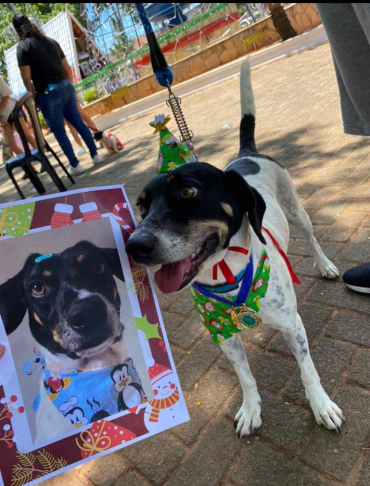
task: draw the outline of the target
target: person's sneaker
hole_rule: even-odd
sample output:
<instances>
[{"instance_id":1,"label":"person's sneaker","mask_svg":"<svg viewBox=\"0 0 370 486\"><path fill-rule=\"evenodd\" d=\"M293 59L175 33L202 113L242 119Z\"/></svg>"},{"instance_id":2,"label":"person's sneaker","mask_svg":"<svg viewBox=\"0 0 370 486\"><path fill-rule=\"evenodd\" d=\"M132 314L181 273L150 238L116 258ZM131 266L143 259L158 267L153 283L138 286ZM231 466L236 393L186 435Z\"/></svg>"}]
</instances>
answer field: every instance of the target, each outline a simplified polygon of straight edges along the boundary
<instances>
[{"instance_id":1,"label":"person's sneaker","mask_svg":"<svg viewBox=\"0 0 370 486\"><path fill-rule=\"evenodd\" d=\"M100 164L101 160L100 156L99 155L95 155L92 159L94 165L96 165Z\"/></svg>"},{"instance_id":2,"label":"person's sneaker","mask_svg":"<svg viewBox=\"0 0 370 486\"><path fill-rule=\"evenodd\" d=\"M77 176L83 173L86 170L79 164L75 167L72 166L69 170L71 176Z\"/></svg>"},{"instance_id":3,"label":"person's sneaker","mask_svg":"<svg viewBox=\"0 0 370 486\"><path fill-rule=\"evenodd\" d=\"M370 263L366 263L359 266L351 268L344 273L343 277L343 281L346 286L350 289L357 292L368 294L370 294Z\"/></svg>"}]
</instances>

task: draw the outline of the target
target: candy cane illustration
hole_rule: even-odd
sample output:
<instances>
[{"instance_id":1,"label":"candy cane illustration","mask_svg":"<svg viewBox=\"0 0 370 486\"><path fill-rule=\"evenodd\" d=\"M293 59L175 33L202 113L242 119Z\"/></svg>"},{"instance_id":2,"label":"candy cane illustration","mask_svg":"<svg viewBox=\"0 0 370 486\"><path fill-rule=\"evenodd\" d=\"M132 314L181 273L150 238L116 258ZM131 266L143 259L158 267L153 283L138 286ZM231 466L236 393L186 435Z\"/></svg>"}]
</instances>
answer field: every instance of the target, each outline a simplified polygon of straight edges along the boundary
<instances>
[{"instance_id":1,"label":"candy cane illustration","mask_svg":"<svg viewBox=\"0 0 370 486\"><path fill-rule=\"evenodd\" d=\"M122 228L129 233L130 233L134 232L130 225L128 225L126 221L120 216L120 210L122 209L126 209L127 207L127 203L121 202L115 205L113 209L113 215L115 219L121 227Z\"/></svg>"}]
</instances>

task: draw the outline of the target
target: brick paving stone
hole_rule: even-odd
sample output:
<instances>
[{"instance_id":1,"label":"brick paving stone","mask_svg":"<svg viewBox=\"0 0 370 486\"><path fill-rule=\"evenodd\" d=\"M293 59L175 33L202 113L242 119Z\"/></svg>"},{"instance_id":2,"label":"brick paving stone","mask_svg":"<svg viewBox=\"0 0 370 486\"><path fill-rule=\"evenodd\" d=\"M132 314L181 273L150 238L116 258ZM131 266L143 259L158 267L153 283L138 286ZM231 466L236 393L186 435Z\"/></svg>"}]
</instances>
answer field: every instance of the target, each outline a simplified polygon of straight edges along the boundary
<instances>
[{"instance_id":1,"label":"brick paving stone","mask_svg":"<svg viewBox=\"0 0 370 486\"><path fill-rule=\"evenodd\" d=\"M250 332L244 332L242 336L243 341L246 345L250 344L254 344L264 349L269 341L277 334L276 330L262 326L262 327L254 331Z\"/></svg>"},{"instance_id":2,"label":"brick paving stone","mask_svg":"<svg viewBox=\"0 0 370 486\"><path fill-rule=\"evenodd\" d=\"M344 212L346 213L342 214L338 223L342 228L353 228L357 229L365 219L366 215L362 213L350 212ZM370 191L369 189L369 193L370 195Z\"/></svg>"},{"instance_id":3,"label":"brick paving stone","mask_svg":"<svg viewBox=\"0 0 370 486\"><path fill-rule=\"evenodd\" d=\"M170 333L170 342L183 349L187 349L199 338L206 333L209 334L204 327L200 320L199 316L194 309L192 310L189 316L184 318L181 324L175 330Z\"/></svg>"},{"instance_id":4,"label":"brick paving stone","mask_svg":"<svg viewBox=\"0 0 370 486\"><path fill-rule=\"evenodd\" d=\"M185 355L185 351L172 344L170 344L170 347L173 358L176 365L183 359Z\"/></svg>"},{"instance_id":5,"label":"brick paving stone","mask_svg":"<svg viewBox=\"0 0 370 486\"><path fill-rule=\"evenodd\" d=\"M363 468L360 474L359 479L356 485L357 486L369 486L370 482L370 457L369 455L365 461Z\"/></svg>"},{"instance_id":6,"label":"brick paving stone","mask_svg":"<svg viewBox=\"0 0 370 486\"><path fill-rule=\"evenodd\" d=\"M326 305L330 305L336 308L344 308L365 313L370 313L369 296L359 294L348 289L340 282L320 280L308 297L308 301L313 301L322 303Z\"/></svg>"},{"instance_id":7,"label":"brick paving stone","mask_svg":"<svg viewBox=\"0 0 370 486\"><path fill-rule=\"evenodd\" d=\"M306 257L302 259L294 269L299 276L302 275L310 277L315 277L321 280L324 279L315 264L313 257ZM332 263L336 265L340 274L340 276L334 281L342 281L341 275L350 267L354 265L354 263L346 262L342 261L339 256L339 260L331 259Z\"/></svg>"},{"instance_id":8,"label":"brick paving stone","mask_svg":"<svg viewBox=\"0 0 370 486\"><path fill-rule=\"evenodd\" d=\"M341 258L352 261L358 262L360 263L370 261L370 229L366 228L362 228L356 235L346 246L344 250L341 255Z\"/></svg>"},{"instance_id":9,"label":"brick paving stone","mask_svg":"<svg viewBox=\"0 0 370 486\"><path fill-rule=\"evenodd\" d=\"M128 448L122 451L113 453L93 461L87 463L80 468L80 472L96 486L113 486L118 477L120 476L130 469L130 465L125 458L126 452L130 449Z\"/></svg>"},{"instance_id":10,"label":"brick paving stone","mask_svg":"<svg viewBox=\"0 0 370 486\"><path fill-rule=\"evenodd\" d=\"M317 212L312 219L312 224L330 225L334 223L339 217L342 212L347 206L347 202L337 202L334 196L334 200L330 200L326 202L324 207L317 211Z\"/></svg>"},{"instance_id":11,"label":"brick paving stone","mask_svg":"<svg viewBox=\"0 0 370 486\"><path fill-rule=\"evenodd\" d=\"M179 468L174 475L168 482L166 486L215 486L220 483L220 479L225 470L229 467L242 446L242 442L236 437L232 423L223 419L218 419L207 431L200 439L196 447Z\"/></svg>"},{"instance_id":12,"label":"brick paving stone","mask_svg":"<svg viewBox=\"0 0 370 486\"><path fill-rule=\"evenodd\" d=\"M340 222L336 222L332 227L330 227L322 237L321 241L337 242L341 242L343 243L349 240L356 230L355 228L351 228L345 227Z\"/></svg>"},{"instance_id":13,"label":"brick paving stone","mask_svg":"<svg viewBox=\"0 0 370 486\"><path fill-rule=\"evenodd\" d=\"M306 210L307 208L314 209L320 209L322 206L329 198L331 196L337 191L338 191L338 188L333 188L321 187L314 192L313 195L304 201L303 206ZM338 169L334 169L336 173Z\"/></svg>"},{"instance_id":14,"label":"brick paving stone","mask_svg":"<svg viewBox=\"0 0 370 486\"><path fill-rule=\"evenodd\" d=\"M312 415L309 411L296 406L281 399L263 393L261 394L262 402L262 427L255 432L259 436L266 439L283 449L294 455L306 440L309 433L313 426L314 420Z\"/></svg>"},{"instance_id":15,"label":"brick paving stone","mask_svg":"<svg viewBox=\"0 0 370 486\"><path fill-rule=\"evenodd\" d=\"M147 483L146 482L143 478L137 476L131 471L127 473L126 473L119 478L118 479L114 485L115 486L143 486ZM73 486L75 485L70 485Z\"/></svg>"},{"instance_id":16,"label":"brick paving stone","mask_svg":"<svg viewBox=\"0 0 370 486\"><path fill-rule=\"evenodd\" d=\"M184 316L173 313L175 312L162 311L162 315L166 330L167 334L171 334L177 330L183 324L185 319Z\"/></svg>"},{"instance_id":17,"label":"brick paving stone","mask_svg":"<svg viewBox=\"0 0 370 486\"><path fill-rule=\"evenodd\" d=\"M365 315L357 315L353 313L342 311L340 311L329 327L326 332L327 335L340 339L364 346L370 347L370 334L369 317Z\"/></svg>"},{"instance_id":18,"label":"brick paving stone","mask_svg":"<svg viewBox=\"0 0 370 486\"><path fill-rule=\"evenodd\" d=\"M316 427L310 443L303 456L305 461L315 469L323 473L327 473L332 477L340 481L345 481L356 462L362 454L362 448L368 446L366 439L368 432L368 426L370 419L369 394L355 388L349 386L345 386L340 389L335 402L342 408L346 420L340 434L327 430L322 427Z\"/></svg>"},{"instance_id":19,"label":"brick paving stone","mask_svg":"<svg viewBox=\"0 0 370 486\"><path fill-rule=\"evenodd\" d=\"M269 354L247 348L246 353L251 370L257 382L257 385L260 390L266 390L272 393L276 393L283 388L287 380L294 372L297 365L289 363ZM233 367L226 356L223 356L217 364L223 369L233 371Z\"/></svg>"},{"instance_id":20,"label":"brick paving stone","mask_svg":"<svg viewBox=\"0 0 370 486\"><path fill-rule=\"evenodd\" d=\"M189 393L186 398L187 405L190 416L190 421L173 429L171 432L187 445L193 444L198 438L203 428L216 414L227 400L232 391L239 382L237 376L218 369L213 369L201 379L196 389Z\"/></svg>"},{"instance_id":21,"label":"brick paving stone","mask_svg":"<svg viewBox=\"0 0 370 486\"><path fill-rule=\"evenodd\" d=\"M203 374L209 368L222 352L221 348L213 343L208 333L200 340L195 349L190 351L190 354L187 354L178 368L178 372L183 390L190 391Z\"/></svg>"},{"instance_id":22,"label":"brick paving stone","mask_svg":"<svg viewBox=\"0 0 370 486\"><path fill-rule=\"evenodd\" d=\"M316 280L301 276L299 279L300 281L300 285L296 285L294 286L295 290L295 292L298 302L303 298L306 298L308 294L317 282L316 281Z\"/></svg>"},{"instance_id":23,"label":"brick paving stone","mask_svg":"<svg viewBox=\"0 0 370 486\"><path fill-rule=\"evenodd\" d=\"M323 338L320 342L314 349L311 354L314 364L319 375L323 386L327 393L330 394L343 371L350 362L353 355L356 349L354 345L347 343L343 343ZM291 400L299 404L307 404L303 385L298 371L284 392L284 397L287 401Z\"/></svg>"},{"instance_id":24,"label":"brick paving stone","mask_svg":"<svg viewBox=\"0 0 370 486\"><path fill-rule=\"evenodd\" d=\"M185 448L169 437L167 433L163 433L133 445L125 449L125 454L129 461L136 467L139 472L149 480L156 485L161 485L170 477L185 454Z\"/></svg>"},{"instance_id":25,"label":"brick paving stone","mask_svg":"<svg viewBox=\"0 0 370 486\"><path fill-rule=\"evenodd\" d=\"M313 228L314 235L317 239L321 239L322 235L327 231L328 227L326 226L315 225ZM301 232L292 225L289 225L290 236L291 238L300 239L304 239L304 237Z\"/></svg>"},{"instance_id":26,"label":"brick paving stone","mask_svg":"<svg viewBox=\"0 0 370 486\"><path fill-rule=\"evenodd\" d=\"M289 254L294 254L304 256L311 256L311 255L307 248L306 241L304 240L295 240L290 243L289 248ZM329 259L334 259L342 248L344 246L339 243L321 243L321 247L324 252Z\"/></svg>"},{"instance_id":27,"label":"brick paving stone","mask_svg":"<svg viewBox=\"0 0 370 486\"><path fill-rule=\"evenodd\" d=\"M301 486L328 486L330 483L318 474L314 473L297 461L291 460L284 455L259 442L251 442L250 446L244 448L242 455L232 470L229 476L230 480L238 486L284 486L288 485Z\"/></svg>"},{"instance_id":28,"label":"brick paving stone","mask_svg":"<svg viewBox=\"0 0 370 486\"><path fill-rule=\"evenodd\" d=\"M47 481L42 484L46 484L49 486L98 486L89 481L85 476L78 474L76 470L73 470L57 476Z\"/></svg>"},{"instance_id":29,"label":"brick paving stone","mask_svg":"<svg viewBox=\"0 0 370 486\"><path fill-rule=\"evenodd\" d=\"M314 341L321 333L324 325L331 315L333 311L329 308L325 308L315 305L310 305L304 304L297 309L302 319L306 332L309 344L311 349ZM277 352L287 356L292 356L292 352L286 343L284 337L280 334L277 339L272 342L268 349L273 352Z\"/></svg>"},{"instance_id":30,"label":"brick paving stone","mask_svg":"<svg viewBox=\"0 0 370 486\"><path fill-rule=\"evenodd\" d=\"M352 366L351 371L349 377L349 381L356 383L364 387L370 388L370 351L361 351L354 362Z\"/></svg>"},{"instance_id":31,"label":"brick paving stone","mask_svg":"<svg viewBox=\"0 0 370 486\"><path fill-rule=\"evenodd\" d=\"M181 292L180 297L174 304L175 305L171 306L171 311L184 316L187 317L194 309L194 302L192 298L189 290L184 290L186 291Z\"/></svg>"}]
</instances>

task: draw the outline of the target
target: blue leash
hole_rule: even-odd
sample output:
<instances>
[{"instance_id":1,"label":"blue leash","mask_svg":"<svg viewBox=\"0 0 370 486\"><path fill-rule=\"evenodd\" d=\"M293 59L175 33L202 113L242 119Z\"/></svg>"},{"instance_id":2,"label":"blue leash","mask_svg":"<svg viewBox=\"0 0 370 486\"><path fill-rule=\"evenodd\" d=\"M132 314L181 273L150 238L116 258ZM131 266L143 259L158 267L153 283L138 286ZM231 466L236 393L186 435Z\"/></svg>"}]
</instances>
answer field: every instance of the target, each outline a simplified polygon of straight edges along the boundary
<instances>
[{"instance_id":1,"label":"blue leash","mask_svg":"<svg viewBox=\"0 0 370 486\"><path fill-rule=\"evenodd\" d=\"M170 69L158 43L157 39L154 33L143 3L135 3L137 11L144 28L149 45L151 62L154 74L159 85L163 87L167 88L173 83L173 74L171 69Z\"/></svg>"},{"instance_id":2,"label":"blue leash","mask_svg":"<svg viewBox=\"0 0 370 486\"><path fill-rule=\"evenodd\" d=\"M197 157L192 143L193 133L188 127L182 111L180 98L176 97L171 89L171 85L174 79L172 71L168 65L159 44L147 15L145 8L143 3L135 3L138 14L144 28L148 42L150 54L150 58L154 74L159 85L168 89L169 93L169 97L167 104L171 109L181 135L181 141L185 143L194 154Z\"/></svg>"}]
</instances>

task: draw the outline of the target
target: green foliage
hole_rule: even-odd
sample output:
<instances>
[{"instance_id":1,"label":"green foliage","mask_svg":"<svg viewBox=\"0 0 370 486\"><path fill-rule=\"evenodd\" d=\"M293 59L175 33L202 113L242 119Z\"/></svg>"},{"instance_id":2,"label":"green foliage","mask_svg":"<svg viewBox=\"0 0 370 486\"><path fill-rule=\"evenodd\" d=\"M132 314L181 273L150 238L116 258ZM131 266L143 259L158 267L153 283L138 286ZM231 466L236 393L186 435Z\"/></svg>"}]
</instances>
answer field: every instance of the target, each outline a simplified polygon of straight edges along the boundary
<instances>
[{"instance_id":1,"label":"green foliage","mask_svg":"<svg viewBox=\"0 0 370 486\"><path fill-rule=\"evenodd\" d=\"M12 3L14 4L0 3L0 75L6 78L5 63L4 52L17 43L18 39L12 36L9 27L12 22L13 13L9 6L10 4L18 12L24 13L32 18L31 14L25 3ZM45 23L63 11L67 7L76 18L80 21L80 3L32 3L31 5L35 16L41 21Z\"/></svg>"},{"instance_id":2,"label":"green foliage","mask_svg":"<svg viewBox=\"0 0 370 486\"><path fill-rule=\"evenodd\" d=\"M94 88L84 93L83 97L85 102L88 103L92 102L98 99L98 93L96 88Z\"/></svg>"}]
</instances>

